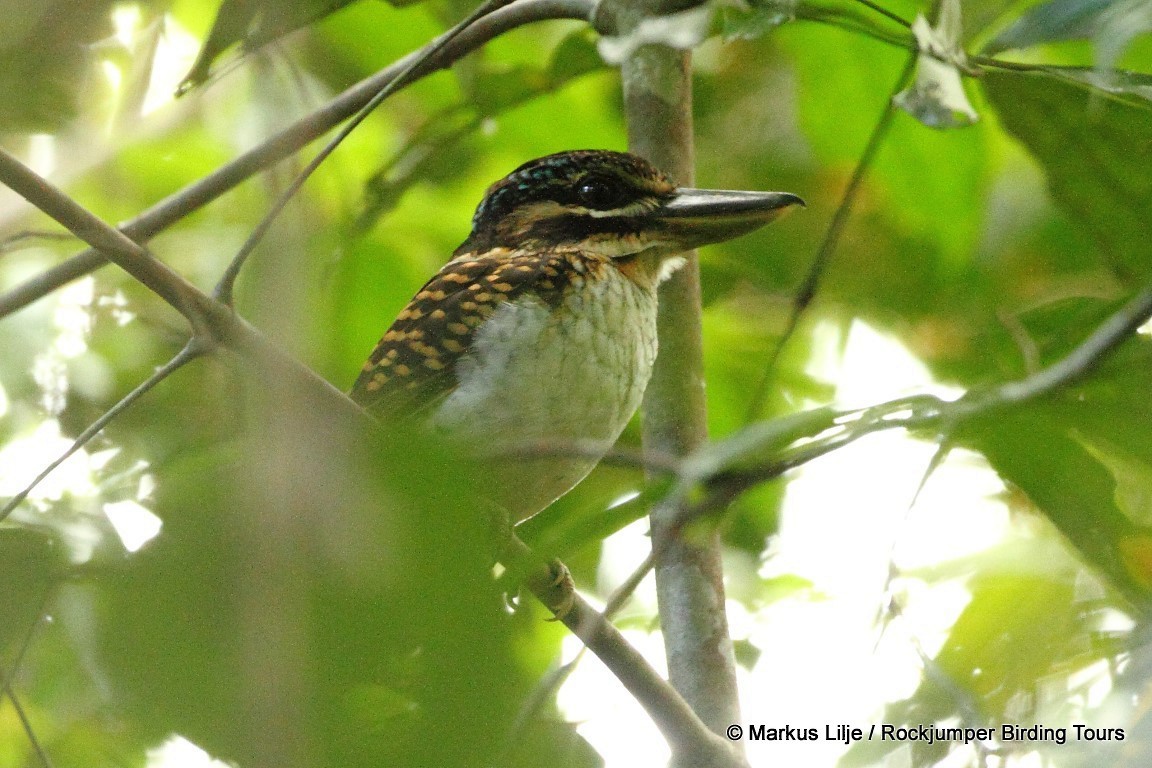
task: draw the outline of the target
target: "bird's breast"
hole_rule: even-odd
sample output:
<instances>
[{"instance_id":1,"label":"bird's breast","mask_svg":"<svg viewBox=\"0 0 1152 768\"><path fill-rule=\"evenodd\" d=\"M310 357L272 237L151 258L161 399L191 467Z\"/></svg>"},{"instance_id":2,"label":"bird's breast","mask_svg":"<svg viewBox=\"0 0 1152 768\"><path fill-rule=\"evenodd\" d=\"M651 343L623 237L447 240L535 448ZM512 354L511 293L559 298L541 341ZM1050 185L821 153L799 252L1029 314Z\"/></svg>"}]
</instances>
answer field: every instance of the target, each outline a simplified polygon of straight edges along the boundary
<instances>
[{"instance_id":1,"label":"bird's breast","mask_svg":"<svg viewBox=\"0 0 1152 768\"><path fill-rule=\"evenodd\" d=\"M545 301L530 292L502 305L478 328L471 350L456 362L457 386L435 412L433 423L476 450L495 454L494 463L518 463L512 502L501 499L519 519L535 513L580 481L595 466L597 455L610 449L640 404L657 352L655 291L626 278L609 264L599 274L587 273L572 281L561 296ZM579 449L584 455L541 459L507 458L510 452L522 457L536 448L563 452L566 446Z\"/></svg>"}]
</instances>

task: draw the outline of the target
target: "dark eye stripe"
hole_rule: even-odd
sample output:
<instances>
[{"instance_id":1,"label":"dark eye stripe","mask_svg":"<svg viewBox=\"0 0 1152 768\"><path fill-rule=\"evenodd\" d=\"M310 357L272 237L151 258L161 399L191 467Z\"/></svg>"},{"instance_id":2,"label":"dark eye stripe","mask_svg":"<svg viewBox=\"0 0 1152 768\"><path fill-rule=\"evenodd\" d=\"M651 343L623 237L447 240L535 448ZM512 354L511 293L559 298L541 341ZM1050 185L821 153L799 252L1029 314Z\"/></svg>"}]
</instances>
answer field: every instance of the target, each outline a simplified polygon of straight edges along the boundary
<instances>
[{"instance_id":1,"label":"dark eye stripe","mask_svg":"<svg viewBox=\"0 0 1152 768\"><path fill-rule=\"evenodd\" d=\"M628 154L604 151L576 151L544 157L527 163L490 187L473 218L473 231L460 252L501 246L517 247L530 232L551 231L557 242L568 241L586 230L603 231L607 225L601 222L580 222L570 217L597 218L630 217L674 192L674 186L668 178L642 159ZM552 218L553 222L537 221L538 218ZM569 210L557 211L554 206Z\"/></svg>"}]
</instances>

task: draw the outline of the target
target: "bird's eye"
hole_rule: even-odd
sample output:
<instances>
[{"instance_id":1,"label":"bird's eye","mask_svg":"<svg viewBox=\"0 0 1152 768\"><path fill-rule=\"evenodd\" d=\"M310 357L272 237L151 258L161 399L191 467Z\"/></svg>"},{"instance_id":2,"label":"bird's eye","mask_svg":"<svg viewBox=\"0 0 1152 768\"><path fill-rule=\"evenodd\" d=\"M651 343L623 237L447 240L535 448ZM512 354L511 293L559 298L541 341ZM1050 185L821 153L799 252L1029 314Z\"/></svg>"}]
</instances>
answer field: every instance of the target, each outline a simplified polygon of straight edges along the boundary
<instances>
[{"instance_id":1,"label":"bird's eye","mask_svg":"<svg viewBox=\"0 0 1152 768\"><path fill-rule=\"evenodd\" d=\"M580 203L589 208L599 210L609 210L620 205L620 196L617 190L606 180L593 178L588 178L579 183L576 190Z\"/></svg>"}]
</instances>

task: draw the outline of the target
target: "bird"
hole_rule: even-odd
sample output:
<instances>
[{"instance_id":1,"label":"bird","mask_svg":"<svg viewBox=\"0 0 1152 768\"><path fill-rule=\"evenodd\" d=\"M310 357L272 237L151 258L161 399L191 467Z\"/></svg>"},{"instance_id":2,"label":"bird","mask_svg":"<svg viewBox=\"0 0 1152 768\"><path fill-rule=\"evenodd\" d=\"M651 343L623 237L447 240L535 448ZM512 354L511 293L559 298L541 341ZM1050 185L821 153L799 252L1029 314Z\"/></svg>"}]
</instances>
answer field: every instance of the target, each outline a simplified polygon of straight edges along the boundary
<instances>
[{"instance_id":1,"label":"bird","mask_svg":"<svg viewBox=\"0 0 1152 768\"><path fill-rule=\"evenodd\" d=\"M679 188L669 176L638 155L606 150L573 150L529 160L489 187L473 216L471 232L446 263L405 306L372 351L350 391L351 400L380 419L407 419L447 437L492 468L485 492L516 524L536 514L577 485L613 446L640 405L657 356L657 287L685 262L684 252L699 246L728 240L763 226L804 201L790 193ZM524 449L544 445L552 450L525 456Z\"/></svg>"}]
</instances>

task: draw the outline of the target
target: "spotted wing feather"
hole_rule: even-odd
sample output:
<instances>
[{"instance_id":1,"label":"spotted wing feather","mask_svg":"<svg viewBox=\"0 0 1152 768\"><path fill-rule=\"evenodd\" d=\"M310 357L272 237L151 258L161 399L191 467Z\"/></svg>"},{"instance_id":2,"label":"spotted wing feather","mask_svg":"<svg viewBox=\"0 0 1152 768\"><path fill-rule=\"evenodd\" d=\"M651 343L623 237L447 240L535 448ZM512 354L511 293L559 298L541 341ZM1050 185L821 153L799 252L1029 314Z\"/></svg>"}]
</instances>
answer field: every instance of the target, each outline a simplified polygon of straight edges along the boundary
<instances>
[{"instance_id":1,"label":"spotted wing feather","mask_svg":"<svg viewBox=\"0 0 1152 768\"><path fill-rule=\"evenodd\" d=\"M464 254L447 263L410 301L377 344L350 392L350 397L368 411L385 417L426 412L457 388L456 365L473 345L478 328L499 306L532 293L551 305L558 301L571 280L571 254L527 254L499 249L478 255Z\"/></svg>"}]
</instances>

